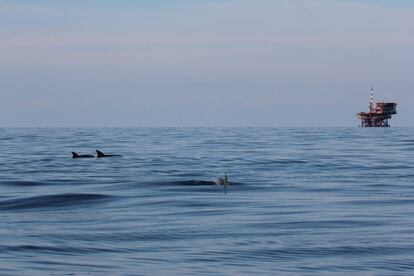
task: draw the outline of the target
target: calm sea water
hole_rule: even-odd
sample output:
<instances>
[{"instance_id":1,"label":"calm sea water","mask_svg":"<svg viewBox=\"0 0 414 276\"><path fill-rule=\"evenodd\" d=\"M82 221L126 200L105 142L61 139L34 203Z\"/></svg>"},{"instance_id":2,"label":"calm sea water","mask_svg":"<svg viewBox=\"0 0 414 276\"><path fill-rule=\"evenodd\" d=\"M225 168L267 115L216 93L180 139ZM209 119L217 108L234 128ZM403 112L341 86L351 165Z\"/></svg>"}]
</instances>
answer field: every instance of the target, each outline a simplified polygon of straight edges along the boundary
<instances>
[{"instance_id":1,"label":"calm sea water","mask_svg":"<svg viewBox=\"0 0 414 276\"><path fill-rule=\"evenodd\" d=\"M219 275L324 274L382 274L393 275L414 273L414 128L371 129L351 128L91 128L72 129L56 128L16 129L2 128L0 132L0 275ZM72 159L70 152L75 151L86 154L94 154L95 149L124 155L117 158ZM223 176L226 171L232 184L226 189L207 181Z\"/></svg>"}]
</instances>

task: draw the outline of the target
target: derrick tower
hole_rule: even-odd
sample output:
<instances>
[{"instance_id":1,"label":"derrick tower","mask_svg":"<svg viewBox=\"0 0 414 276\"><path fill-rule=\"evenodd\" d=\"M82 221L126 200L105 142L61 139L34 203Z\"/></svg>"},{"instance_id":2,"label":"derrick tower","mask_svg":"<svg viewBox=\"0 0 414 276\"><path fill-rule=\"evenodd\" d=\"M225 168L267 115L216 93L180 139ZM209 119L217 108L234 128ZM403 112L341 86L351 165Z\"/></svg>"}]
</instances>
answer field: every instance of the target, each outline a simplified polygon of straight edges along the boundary
<instances>
[{"instance_id":1,"label":"derrick tower","mask_svg":"<svg viewBox=\"0 0 414 276\"><path fill-rule=\"evenodd\" d=\"M392 102L385 102L381 101L374 104L374 90L372 86L371 89L369 107L369 112L362 112L358 113L358 116L361 121L360 127L390 127L389 121L393 115L397 114L397 109L396 111L397 104Z\"/></svg>"}]
</instances>

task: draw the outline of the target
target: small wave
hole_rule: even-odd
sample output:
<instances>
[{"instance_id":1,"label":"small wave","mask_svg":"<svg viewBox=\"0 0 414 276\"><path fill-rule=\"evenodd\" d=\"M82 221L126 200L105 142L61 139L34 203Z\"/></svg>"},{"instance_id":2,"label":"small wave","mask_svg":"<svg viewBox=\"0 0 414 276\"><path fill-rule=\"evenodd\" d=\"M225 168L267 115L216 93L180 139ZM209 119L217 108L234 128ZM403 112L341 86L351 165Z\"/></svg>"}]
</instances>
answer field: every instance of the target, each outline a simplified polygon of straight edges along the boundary
<instances>
[{"instance_id":1,"label":"small wave","mask_svg":"<svg viewBox=\"0 0 414 276\"><path fill-rule=\"evenodd\" d=\"M408 195L398 195L400 196L388 199L369 199L351 200L339 202L337 204L345 205L360 206L389 206L408 205L412 205L414 204L414 200Z\"/></svg>"},{"instance_id":2,"label":"small wave","mask_svg":"<svg viewBox=\"0 0 414 276\"><path fill-rule=\"evenodd\" d=\"M78 254L95 253L117 252L117 250L106 248L82 247L57 246L50 246L28 245L17 245L15 246L0 246L0 248L3 252L7 251L12 252L22 252L29 253L27 252L38 253L63 254L64 255Z\"/></svg>"},{"instance_id":3,"label":"small wave","mask_svg":"<svg viewBox=\"0 0 414 276\"><path fill-rule=\"evenodd\" d=\"M26 209L41 208L60 207L82 205L87 204L91 204L108 200L111 196L100 194L83 194L70 193L66 194L48 195L23 198L9 200L5 200L0 202L0 209L7 210L17 210Z\"/></svg>"},{"instance_id":4,"label":"small wave","mask_svg":"<svg viewBox=\"0 0 414 276\"><path fill-rule=\"evenodd\" d=\"M305 160L287 159L278 159L276 160L265 160L251 161L251 163L256 164L266 165L279 164L305 164L309 162Z\"/></svg>"},{"instance_id":5,"label":"small wave","mask_svg":"<svg viewBox=\"0 0 414 276\"><path fill-rule=\"evenodd\" d=\"M39 186L58 185L65 185L72 184L76 183L77 185L84 184L91 184L86 181L83 181L71 179L66 179L60 178L62 179L58 179L52 178L54 179L49 179L40 181L22 180L14 180L0 181L0 186L4 186L25 187L35 187Z\"/></svg>"},{"instance_id":6,"label":"small wave","mask_svg":"<svg viewBox=\"0 0 414 276\"><path fill-rule=\"evenodd\" d=\"M281 159L279 160L275 160L271 162L273 163L290 164L295 164L293 163L301 164L305 164L309 162L305 160L295 160L285 159Z\"/></svg>"},{"instance_id":7,"label":"small wave","mask_svg":"<svg viewBox=\"0 0 414 276\"><path fill-rule=\"evenodd\" d=\"M21 187L25 187L38 186L47 185L47 183L38 181L28 181L21 180L17 181L2 181L1 180L0 185L14 186Z\"/></svg>"},{"instance_id":8,"label":"small wave","mask_svg":"<svg viewBox=\"0 0 414 276\"><path fill-rule=\"evenodd\" d=\"M398 175L394 177L399 178L404 178L402 179L413 178L414 176L414 174L405 174L403 175Z\"/></svg>"},{"instance_id":9,"label":"small wave","mask_svg":"<svg viewBox=\"0 0 414 276\"><path fill-rule=\"evenodd\" d=\"M371 256L383 256L399 254L408 254L412 252L412 246L403 247L397 246L365 246L343 245L338 246L324 247L314 246L316 247L291 247L276 249L261 249L250 251L233 252L236 256L238 260L242 259L246 259L259 261L270 260L276 260L297 259L321 257L336 256L346 257L347 256L358 256L362 257Z\"/></svg>"}]
</instances>

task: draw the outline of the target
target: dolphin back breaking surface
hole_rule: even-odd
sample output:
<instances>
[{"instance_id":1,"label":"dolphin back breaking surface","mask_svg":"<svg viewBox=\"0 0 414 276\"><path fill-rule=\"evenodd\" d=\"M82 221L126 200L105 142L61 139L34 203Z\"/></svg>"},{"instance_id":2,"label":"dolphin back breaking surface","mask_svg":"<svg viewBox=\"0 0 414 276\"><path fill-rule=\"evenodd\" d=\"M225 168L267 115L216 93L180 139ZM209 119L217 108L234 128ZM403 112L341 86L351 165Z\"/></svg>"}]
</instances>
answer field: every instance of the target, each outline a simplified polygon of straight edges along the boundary
<instances>
[{"instance_id":1,"label":"dolphin back breaking surface","mask_svg":"<svg viewBox=\"0 0 414 276\"><path fill-rule=\"evenodd\" d=\"M101 151L97 150L96 149L97 157L97 158L108 157L122 157L121 155L113 154L106 154Z\"/></svg>"},{"instance_id":2,"label":"dolphin back breaking surface","mask_svg":"<svg viewBox=\"0 0 414 276\"><path fill-rule=\"evenodd\" d=\"M81 154L75 153L77 152L72 152L72 158L92 158L96 157L93 155Z\"/></svg>"}]
</instances>

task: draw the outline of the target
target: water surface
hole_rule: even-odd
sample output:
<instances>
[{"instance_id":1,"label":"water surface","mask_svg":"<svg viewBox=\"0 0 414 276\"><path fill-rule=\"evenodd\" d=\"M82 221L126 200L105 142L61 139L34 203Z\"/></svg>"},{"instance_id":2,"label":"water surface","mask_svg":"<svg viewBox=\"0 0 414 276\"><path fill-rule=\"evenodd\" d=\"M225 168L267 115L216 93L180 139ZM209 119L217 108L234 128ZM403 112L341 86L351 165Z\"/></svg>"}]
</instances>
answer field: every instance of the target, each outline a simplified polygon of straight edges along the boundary
<instances>
[{"instance_id":1,"label":"water surface","mask_svg":"<svg viewBox=\"0 0 414 276\"><path fill-rule=\"evenodd\" d=\"M47 128L23 129L1 128L0 133L0 275L230 275L315 274L410 274L414 266L414 128L371 129L351 128L81 128ZM124 155L119 158L72 159L70 151L93 155L95 149ZM214 185L210 181L223 176L225 171L233 184L226 188Z\"/></svg>"}]
</instances>

